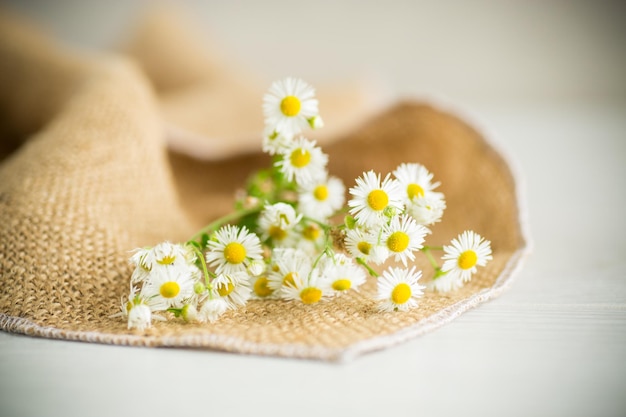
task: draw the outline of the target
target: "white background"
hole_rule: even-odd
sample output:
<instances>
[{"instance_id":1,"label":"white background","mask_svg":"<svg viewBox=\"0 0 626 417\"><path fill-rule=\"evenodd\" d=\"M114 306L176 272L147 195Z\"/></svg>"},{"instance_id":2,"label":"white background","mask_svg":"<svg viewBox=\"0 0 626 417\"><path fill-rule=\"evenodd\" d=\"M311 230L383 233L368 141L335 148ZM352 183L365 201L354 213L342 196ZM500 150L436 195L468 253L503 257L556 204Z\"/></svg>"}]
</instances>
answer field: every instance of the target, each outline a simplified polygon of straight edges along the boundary
<instances>
[{"instance_id":1,"label":"white background","mask_svg":"<svg viewBox=\"0 0 626 417\"><path fill-rule=\"evenodd\" d=\"M497 299L471 311L446 326L410 342L339 365L314 362L190 350L131 348L45 340L0 333L0 416L208 415L389 416L401 415L572 416L626 416L626 247L624 214L626 187L626 8L619 2L517 1L418 2L400 1L274 1L188 2L187 6L211 39L239 61L269 80L294 73L314 83L358 77L376 80L393 97L439 96L472 113L491 134L492 140L512 157L524 177L534 251L510 289ZM125 37L147 2L13 1L8 2L46 27L62 41L88 50L109 47Z\"/></svg>"}]
</instances>

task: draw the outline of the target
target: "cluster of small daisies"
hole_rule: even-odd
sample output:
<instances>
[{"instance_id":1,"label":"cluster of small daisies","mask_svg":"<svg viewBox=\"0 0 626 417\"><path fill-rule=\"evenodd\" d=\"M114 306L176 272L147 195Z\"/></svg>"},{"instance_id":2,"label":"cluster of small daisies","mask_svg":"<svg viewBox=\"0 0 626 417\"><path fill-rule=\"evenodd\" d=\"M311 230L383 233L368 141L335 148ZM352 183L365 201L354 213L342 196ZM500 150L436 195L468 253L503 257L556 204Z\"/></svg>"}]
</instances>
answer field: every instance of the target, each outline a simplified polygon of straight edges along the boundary
<instances>
[{"instance_id":1,"label":"cluster of small daisies","mask_svg":"<svg viewBox=\"0 0 626 417\"><path fill-rule=\"evenodd\" d=\"M356 290L371 276L377 279L377 298L380 311L405 311L416 308L426 286L419 283L423 273L410 265L418 252L424 253L434 268L434 277L427 287L440 293L459 289L482 266L492 259L490 243L472 231L466 231L443 247L432 247L424 244L430 226L441 220L446 205L443 194L434 190L439 186L425 167L417 163L403 163L384 177L372 171L364 172L348 191L350 198L345 206L346 187L340 179L329 175L327 170L328 156L313 142L302 135L306 129L317 129L323 126L313 88L301 79L288 78L274 83L262 101L266 127L263 136L263 150L274 158L272 166L252 176L233 213L210 224L184 244L161 243L151 248L136 249L130 260L134 267L128 297L122 300L121 315L127 318L129 328L146 329L154 319L162 320L172 316L195 322L213 322L228 310L242 307L251 299L282 299L311 305ZM438 265L431 252L443 250L443 265ZM389 260L393 263L379 274L372 265L384 266ZM333 224L337 217L344 220Z\"/></svg>"}]
</instances>

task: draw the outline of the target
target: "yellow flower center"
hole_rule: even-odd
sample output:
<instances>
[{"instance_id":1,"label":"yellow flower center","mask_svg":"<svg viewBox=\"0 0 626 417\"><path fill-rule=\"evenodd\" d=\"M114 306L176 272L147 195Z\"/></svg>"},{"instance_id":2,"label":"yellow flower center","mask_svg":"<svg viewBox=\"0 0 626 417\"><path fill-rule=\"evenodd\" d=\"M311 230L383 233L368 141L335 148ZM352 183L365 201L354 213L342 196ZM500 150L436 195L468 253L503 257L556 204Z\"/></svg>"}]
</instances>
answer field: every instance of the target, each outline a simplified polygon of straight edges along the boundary
<instances>
[{"instance_id":1,"label":"yellow flower center","mask_svg":"<svg viewBox=\"0 0 626 417\"><path fill-rule=\"evenodd\" d=\"M170 281L165 283L160 286L160 294L165 298L172 298L176 297L179 293L180 291L180 287L178 283L173 281Z\"/></svg>"},{"instance_id":2,"label":"yellow flower center","mask_svg":"<svg viewBox=\"0 0 626 417\"><path fill-rule=\"evenodd\" d=\"M299 99L295 96L286 96L281 102L280 107L283 114L288 117L292 117L298 115L300 111L301 107L301 103Z\"/></svg>"},{"instance_id":3,"label":"yellow flower center","mask_svg":"<svg viewBox=\"0 0 626 417\"><path fill-rule=\"evenodd\" d=\"M314 304L321 300L322 292L319 288L309 287L302 290L300 294L301 301L305 304Z\"/></svg>"},{"instance_id":4,"label":"yellow flower center","mask_svg":"<svg viewBox=\"0 0 626 417\"><path fill-rule=\"evenodd\" d=\"M254 284L254 291L257 296L262 297L266 297L272 294L273 290L268 286L268 281L267 277L259 277Z\"/></svg>"},{"instance_id":5,"label":"yellow flower center","mask_svg":"<svg viewBox=\"0 0 626 417\"><path fill-rule=\"evenodd\" d=\"M320 237L321 231L319 227L313 224L311 224L304 228L302 232L303 237L309 240L314 241L318 239Z\"/></svg>"},{"instance_id":6,"label":"yellow flower center","mask_svg":"<svg viewBox=\"0 0 626 417\"><path fill-rule=\"evenodd\" d=\"M220 296L224 297L230 294L234 289L234 285L230 282L226 283L228 284L221 284L218 288L218 292Z\"/></svg>"},{"instance_id":7,"label":"yellow flower center","mask_svg":"<svg viewBox=\"0 0 626 417\"><path fill-rule=\"evenodd\" d=\"M268 232L270 237L275 240L280 240L278 241L285 239L287 235L287 232L283 229L277 226L271 225Z\"/></svg>"},{"instance_id":8,"label":"yellow flower center","mask_svg":"<svg viewBox=\"0 0 626 417\"><path fill-rule=\"evenodd\" d=\"M332 288L336 291L345 291L351 288L351 281L347 279L339 279L335 281L334 281L332 285Z\"/></svg>"},{"instance_id":9,"label":"yellow flower center","mask_svg":"<svg viewBox=\"0 0 626 417\"><path fill-rule=\"evenodd\" d=\"M294 167L298 168L302 168L308 165L311 159L311 155L309 151L301 148L298 148L291 153L290 158L291 163Z\"/></svg>"},{"instance_id":10,"label":"yellow flower center","mask_svg":"<svg viewBox=\"0 0 626 417\"><path fill-rule=\"evenodd\" d=\"M423 197L425 193L424 192L423 188L419 185L414 183L412 183L407 186L407 192L409 199Z\"/></svg>"},{"instance_id":11,"label":"yellow flower center","mask_svg":"<svg viewBox=\"0 0 626 417\"><path fill-rule=\"evenodd\" d=\"M358 250L362 253L366 255L369 255L372 245L369 243L365 241L360 241L362 242L358 242L357 247Z\"/></svg>"},{"instance_id":12,"label":"yellow flower center","mask_svg":"<svg viewBox=\"0 0 626 417\"><path fill-rule=\"evenodd\" d=\"M409 236L405 233L401 231L396 231L389 236L387 240L387 246L391 251L399 253L404 251L408 246L410 241Z\"/></svg>"},{"instance_id":13,"label":"yellow flower center","mask_svg":"<svg viewBox=\"0 0 626 417\"><path fill-rule=\"evenodd\" d=\"M462 252L458 259L458 265L460 268L465 270L470 269L476 265L478 258L477 259L477 254L472 250L469 250Z\"/></svg>"},{"instance_id":14,"label":"yellow flower center","mask_svg":"<svg viewBox=\"0 0 626 417\"><path fill-rule=\"evenodd\" d=\"M295 287L295 284L294 277L296 273L292 272L290 272L284 276L282 283L284 286L288 286Z\"/></svg>"},{"instance_id":15,"label":"yellow flower center","mask_svg":"<svg viewBox=\"0 0 626 417\"><path fill-rule=\"evenodd\" d=\"M237 242L228 243L224 249L224 256L227 262L234 264L238 264L244 261L246 255L246 251L245 247L241 244Z\"/></svg>"},{"instance_id":16,"label":"yellow flower center","mask_svg":"<svg viewBox=\"0 0 626 417\"><path fill-rule=\"evenodd\" d=\"M386 192L380 189L376 189L369 193L367 198L367 202L370 208L376 211L380 211L384 210L387 206L389 202L388 196Z\"/></svg>"},{"instance_id":17,"label":"yellow flower center","mask_svg":"<svg viewBox=\"0 0 626 417\"><path fill-rule=\"evenodd\" d=\"M315 198L319 201L325 201L328 197L329 191L328 193L328 188L324 185L318 185L314 190L313 194Z\"/></svg>"},{"instance_id":18,"label":"yellow flower center","mask_svg":"<svg viewBox=\"0 0 626 417\"><path fill-rule=\"evenodd\" d=\"M172 264L175 260L176 259L175 256L169 255L167 255L162 258L157 260L158 263L162 265L168 265Z\"/></svg>"},{"instance_id":19,"label":"yellow flower center","mask_svg":"<svg viewBox=\"0 0 626 417\"><path fill-rule=\"evenodd\" d=\"M410 298L412 294L410 286L406 283L401 283L396 285L392 291L391 295L391 299L393 303L400 305L406 303Z\"/></svg>"}]
</instances>

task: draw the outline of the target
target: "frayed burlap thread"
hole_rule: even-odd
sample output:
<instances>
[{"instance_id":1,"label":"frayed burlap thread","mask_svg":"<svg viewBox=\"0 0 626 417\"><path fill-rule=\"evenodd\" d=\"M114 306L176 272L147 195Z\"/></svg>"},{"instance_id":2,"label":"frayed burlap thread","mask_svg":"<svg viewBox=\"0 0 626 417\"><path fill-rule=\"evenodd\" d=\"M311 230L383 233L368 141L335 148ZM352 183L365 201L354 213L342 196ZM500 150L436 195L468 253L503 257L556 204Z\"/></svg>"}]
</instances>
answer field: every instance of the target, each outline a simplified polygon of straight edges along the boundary
<instances>
[{"instance_id":1,"label":"frayed burlap thread","mask_svg":"<svg viewBox=\"0 0 626 417\"><path fill-rule=\"evenodd\" d=\"M441 183L449 205L443 221L435 226L427 244L440 245L470 228L491 240L494 259L461 290L446 294L427 292L417 309L408 312L380 313L374 300L377 285L372 277L359 292L310 306L284 301L252 301L244 308L228 312L215 324L187 324L174 318L142 332L127 329L124 319L110 317L120 311L120 298L128 292L131 269L128 263L130 249L167 240L182 241L205 223L231 210L235 193L254 169L267 166L269 159L254 149L235 157L208 162L166 151L163 125L150 82L131 60L111 57L78 60L58 52L45 54L51 47L11 29L11 41L22 46L14 49L0 42L1 62L12 62L0 71L0 131L3 145L0 166L0 326L5 331L58 339L138 346L194 347L244 353L330 360L346 359L361 353L381 349L432 330L498 294L507 286L527 251L527 238L521 223L523 217L516 181L507 163L477 131L456 116L424 104L409 102L397 104L324 148L330 155L330 173L341 177L349 188L365 169L387 174L402 162L423 162ZM425 271L424 282L433 275L424 258L416 264Z\"/></svg>"}]
</instances>

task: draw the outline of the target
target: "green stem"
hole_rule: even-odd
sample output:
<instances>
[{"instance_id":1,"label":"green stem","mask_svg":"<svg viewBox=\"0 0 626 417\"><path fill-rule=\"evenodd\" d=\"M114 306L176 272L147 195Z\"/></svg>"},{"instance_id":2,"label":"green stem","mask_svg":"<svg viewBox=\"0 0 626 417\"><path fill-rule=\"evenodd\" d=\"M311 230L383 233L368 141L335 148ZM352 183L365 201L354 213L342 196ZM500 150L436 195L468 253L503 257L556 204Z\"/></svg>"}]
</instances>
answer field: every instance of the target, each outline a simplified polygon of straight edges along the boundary
<instances>
[{"instance_id":1,"label":"green stem","mask_svg":"<svg viewBox=\"0 0 626 417\"><path fill-rule=\"evenodd\" d=\"M256 213L261 211L263 207L260 205L255 207L238 211L233 212L218 219L212 222L200 230L189 239L197 241L204 233L215 230L224 224L228 223L239 218L244 217L250 214Z\"/></svg>"},{"instance_id":2,"label":"green stem","mask_svg":"<svg viewBox=\"0 0 626 417\"><path fill-rule=\"evenodd\" d=\"M432 249L436 249L438 247L434 247L424 246L421 250L426 256L434 269L435 273L433 277L433 281L434 280L446 274L448 272L443 272L438 264L434 258L431 252Z\"/></svg>"},{"instance_id":3,"label":"green stem","mask_svg":"<svg viewBox=\"0 0 626 417\"><path fill-rule=\"evenodd\" d=\"M432 255L430 247L424 246L421 250L426 256L431 264L435 270L439 269L439 265L438 264Z\"/></svg>"},{"instance_id":4,"label":"green stem","mask_svg":"<svg viewBox=\"0 0 626 417\"><path fill-rule=\"evenodd\" d=\"M205 284L207 288L209 287L211 280L211 274L207 267L206 262L204 255L200 249L194 245L190 245L188 246L192 247L197 256L199 257L202 268L205 281ZM214 275L213 278L215 277Z\"/></svg>"},{"instance_id":5,"label":"green stem","mask_svg":"<svg viewBox=\"0 0 626 417\"><path fill-rule=\"evenodd\" d=\"M429 246L425 245L422 249L423 251L426 250L439 250L439 251L443 250L443 246Z\"/></svg>"},{"instance_id":6,"label":"green stem","mask_svg":"<svg viewBox=\"0 0 626 417\"><path fill-rule=\"evenodd\" d=\"M380 275L375 271L366 263L364 259L359 257L360 258L356 258L358 264L359 264L366 268L370 275L376 277L377 279Z\"/></svg>"},{"instance_id":7,"label":"green stem","mask_svg":"<svg viewBox=\"0 0 626 417\"><path fill-rule=\"evenodd\" d=\"M167 311L172 313L176 316L174 317L180 317L182 314L182 308L168 308Z\"/></svg>"},{"instance_id":8,"label":"green stem","mask_svg":"<svg viewBox=\"0 0 626 417\"><path fill-rule=\"evenodd\" d=\"M309 274L309 278L311 275L312 271L316 268L322 257L326 254L327 254L328 247L326 247L316 258L313 264L312 263L311 271Z\"/></svg>"}]
</instances>

